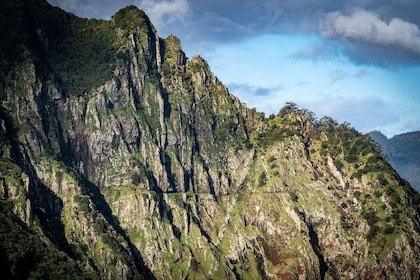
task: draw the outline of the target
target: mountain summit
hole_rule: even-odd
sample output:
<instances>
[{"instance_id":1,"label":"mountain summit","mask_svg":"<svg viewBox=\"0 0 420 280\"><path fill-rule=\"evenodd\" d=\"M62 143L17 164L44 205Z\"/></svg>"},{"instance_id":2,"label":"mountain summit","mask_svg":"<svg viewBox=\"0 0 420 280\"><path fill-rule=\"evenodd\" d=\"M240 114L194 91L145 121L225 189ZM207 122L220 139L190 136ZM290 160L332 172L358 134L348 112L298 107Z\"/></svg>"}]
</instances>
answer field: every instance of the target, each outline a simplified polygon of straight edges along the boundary
<instances>
[{"instance_id":1,"label":"mountain summit","mask_svg":"<svg viewBox=\"0 0 420 280\"><path fill-rule=\"evenodd\" d=\"M388 163L374 142L346 124L339 124L330 118L316 119L313 113L292 103L286 104L277 115L268 117L249 108L230 93L211 71L205 60L198 56L187 59L176 36L161 39L145 13L133 6L120 10L108 21L80 18L51 6L45 1L16 0L1 2L0 47L0 246L1 274L7 278L72 279L417 279L420 275L420 197Z\"/></svg>"}]
</instances>

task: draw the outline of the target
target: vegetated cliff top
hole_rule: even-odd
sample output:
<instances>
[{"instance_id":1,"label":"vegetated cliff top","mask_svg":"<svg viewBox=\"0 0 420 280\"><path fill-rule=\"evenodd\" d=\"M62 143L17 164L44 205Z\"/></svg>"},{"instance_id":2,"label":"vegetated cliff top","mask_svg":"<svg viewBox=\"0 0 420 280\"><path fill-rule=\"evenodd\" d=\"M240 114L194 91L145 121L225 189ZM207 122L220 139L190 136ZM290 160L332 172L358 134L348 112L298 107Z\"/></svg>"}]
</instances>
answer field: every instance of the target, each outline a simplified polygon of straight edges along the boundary
<instances>
[{"instance_id":1,"label":"vegetated cliff top","mask_svg":"<svg viewBox=\"0 0 420 280\"><path fill-rule=\"evenodd\" d=\"M389 139L379 131L375 131L368 133L375 141L381 145L384 152L388 157L392 166L399 172L401 176L409 182L413 188L420 192L420 132L418 131L405 133L393 136Z\"/></svg>"},{"instance_id":2,"label":"vegetated cliff top","mask_svg":"<svg viewBox=\"0 0 420 280\"><path fill-rule=\"evenodd\" d=\"M2 70L9 70L15 63L35 57L39 60L36 64L39 72L60 83L63 89L71 94L85 92L97 87L112 77L112 72L115 68L115 60L123 57L121 42L131 32L144 32L153 36L156 32L149 19L145 13L134 6L129 6L121 10L113 16L111 21L79 18L60 9L49 5L46 1L19 0L2 2L2 23L0 30L2 41L0 48L2 55Z\"/></svg>"},{"instance_id":3,"label":"vegetated cliff top","mask_svg":"<svg viewBox=\"0 0 420 280\"><path fill-rule=\"evenodd\" d=\"M420 275L420 218L420 198L390 165L375 143L346 123L340 124L327 116L318 120L310 111L288 102L277 114L267 117L247 107L231 94L212 72L205 60L197 56L187 60L181 48L181 42L174 35L161 40L145 14L133 6L121 10L109 21L79 18L41 1L22 0L1 2L0 51L1 68L0 109L0 209L1 213L0 246L1 274L10 277L61 278L125 279L129 278L186 279L224 278L273 279L340 279L418 279Z\"/></svg>"}]
</instances>

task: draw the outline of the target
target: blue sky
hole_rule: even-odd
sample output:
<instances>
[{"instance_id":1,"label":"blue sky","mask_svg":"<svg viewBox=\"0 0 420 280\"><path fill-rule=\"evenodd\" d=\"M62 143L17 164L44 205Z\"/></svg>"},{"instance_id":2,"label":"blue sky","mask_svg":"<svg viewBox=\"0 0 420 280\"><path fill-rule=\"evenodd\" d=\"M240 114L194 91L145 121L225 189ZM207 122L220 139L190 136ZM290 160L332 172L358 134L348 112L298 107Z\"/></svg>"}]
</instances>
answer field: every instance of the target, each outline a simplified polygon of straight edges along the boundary
<instances>
[{"instance_id":1,"label":"blue sky","mask_svg":"<svg viewBox=\"0 0 420 280\"><path fill-rule=\"evenodd\" d=\"M228 86L230 92L237 96L251 108L255 108L268 114L276 114L287 101L295 102L301 107L309 109L320 118L325 115L330 116L340 122L348 122L361 132L380 130L389 137L409 131L420 130L420 32L420 0L352 0L346 1L324 0L263 0L259 1L241 0L226 1L222 0L123 0L119 1L103 0L49 0L50 3L80 16L110 19L115 12L126 5L133 4L146 11L162 38L172 33L180 38L188 58L198 54L207 60L216 76Z\"/></svg>"}]
</instances>

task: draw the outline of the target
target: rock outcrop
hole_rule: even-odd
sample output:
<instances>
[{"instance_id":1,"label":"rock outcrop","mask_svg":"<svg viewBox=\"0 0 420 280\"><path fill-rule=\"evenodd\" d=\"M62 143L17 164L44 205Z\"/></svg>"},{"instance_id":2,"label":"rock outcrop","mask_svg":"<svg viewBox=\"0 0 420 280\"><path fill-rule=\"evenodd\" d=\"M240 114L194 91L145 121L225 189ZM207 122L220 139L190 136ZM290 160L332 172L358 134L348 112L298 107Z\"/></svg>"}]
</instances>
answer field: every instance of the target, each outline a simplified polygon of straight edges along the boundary
<instances>
[{"instance_id":1,"label":"rock outcrop","mask_svg":"<svg viewBox=\"0 0 420 280\"><path fill-rule=\"evenodd\" d=\"M345 124L339 124L328 118L316 120L312 113L289 103L277 115L266 118L234 97L212 72L204 59L198 56L188 59L183 52L179 39L172 35L162 40L145 14L132 5L121 10L109 21L82 19L53 7L41 0L1 3L6 24L2 27L1 62L0 122L1 156L0 207L2 218L0 233L0 258L9 277L20 277L22 263L29 263L23 276L45 278L68 277L110 279L144 278L149 279L390 279L418 279L420 275L420 241L419 197L389 165L371 140ZM21 237L17 244L13 232Z\"/></svg>"}]
</instances>

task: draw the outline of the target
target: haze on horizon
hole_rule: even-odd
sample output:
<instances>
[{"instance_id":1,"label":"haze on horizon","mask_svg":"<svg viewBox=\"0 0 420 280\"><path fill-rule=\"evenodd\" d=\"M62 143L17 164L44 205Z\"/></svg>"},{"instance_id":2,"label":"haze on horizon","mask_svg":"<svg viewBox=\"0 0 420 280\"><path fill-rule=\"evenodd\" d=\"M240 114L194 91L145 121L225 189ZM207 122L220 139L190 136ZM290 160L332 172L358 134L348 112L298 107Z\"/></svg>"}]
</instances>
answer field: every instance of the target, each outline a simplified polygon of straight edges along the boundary
<instances>
[{"instance_id":1,"label":"haze on horizon","mask_svg":"<svg viewBox=\"0 0 420 280\"><path fill-rule=\"evenodd\" d=\"M128 5L135 5L148 14L161 37L174 34L180 38L187 56L198 54L207 60L216 76L228 86L230 92L248 105L268 114L275 114L288 101L295 102L301 107L311 110L320 118L325 115L330 116L340 122L348 122L361 132L379 130L389 137L406 132L420 130L420 16L420 0L386 1L375 0L363 1L355 0L345 1L323 0L318 1L302 0L229 1L156 0L124 0L120 1L100 0L48 0L51 4L82 17L108 19L120 9Z\"/></svg>"}]
</instances>

